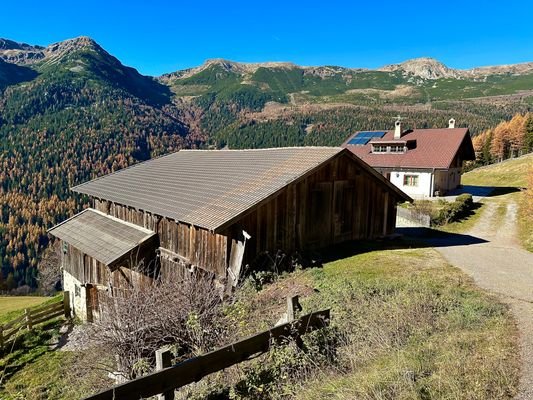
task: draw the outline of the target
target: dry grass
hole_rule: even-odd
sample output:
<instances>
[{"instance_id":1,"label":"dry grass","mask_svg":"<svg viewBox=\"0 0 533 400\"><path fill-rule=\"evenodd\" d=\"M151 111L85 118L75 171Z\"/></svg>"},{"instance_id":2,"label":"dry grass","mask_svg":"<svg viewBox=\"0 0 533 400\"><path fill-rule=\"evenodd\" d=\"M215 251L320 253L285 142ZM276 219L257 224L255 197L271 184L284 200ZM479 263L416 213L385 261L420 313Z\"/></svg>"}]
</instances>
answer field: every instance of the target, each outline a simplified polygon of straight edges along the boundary
<instances>
[{"instance_id":1,"label":"dry grass","mask_svg":"<svg viewBox=\"0 0 533 400\"><path fill-rule=\"evenodd\" d=\"M447 265L438 253L431 249L411 249L381 250L377 249L326 264L325 267L293 272L257 293L249 289L242 292L240 300L229 310L238 334L246 334L274 324L284 310L285 300L272 295L300 295L305 312L332 307L332 328L323 333L322 343L328 343L325 358L312 340L306 353L290 348L241 365L194 388L202 396L193 398L207 398L210 385L221 398L266 399L272 398L325 399L415 399L438 398L501 399L512 398L517 385L516 330L506 307L474 286L469 279L457 269Z\"/></svg>"},{"instance_id":2,"label":"dry grass","mask_svg":"<svg viewBox=\"0 0 533 400\"><path fill-rule=\"evenodd\" d=\"M533 153L518 158L507 160L501 163L490 165L485 167L477 168L467 173L462 176L462 183L465 185L488 186L507 187L526 187L528 171L533 163Z\"/></svg>"},{"instance_id":3,"label":"dry grass","mask_svg":"<svg viewBox=\"0 0 533 400\"><path fill-rule=\"evenodd\" d=\"M509 399L514 395L517 383L516 330L506 307L474 286L468 277L455 268L450 266L432 249L409 249L410 243L394 243L405 248L395 249L358 242L353 249L362 253L325 264L322 268L294 271L257 292L251 285L245 285L235 302L226 307L225 316L231 329L232 340L273 326L285 310L287 295L300 295L304 312L332 307L332 327L306 336L306 350L302 351L292 344L274 349L262 356L208 377L179 391L177 399L296 399L427 399L432 398L455 399ZM66 370L78 369L79 359L77 353L61 354L54 352L45 352L12 376L1 396L14 400L19 395L47 399L79 398L80 390L88 391L87 376L92 372L81 369L79 377L65 374Z\"/></svg>"}]
</instances>

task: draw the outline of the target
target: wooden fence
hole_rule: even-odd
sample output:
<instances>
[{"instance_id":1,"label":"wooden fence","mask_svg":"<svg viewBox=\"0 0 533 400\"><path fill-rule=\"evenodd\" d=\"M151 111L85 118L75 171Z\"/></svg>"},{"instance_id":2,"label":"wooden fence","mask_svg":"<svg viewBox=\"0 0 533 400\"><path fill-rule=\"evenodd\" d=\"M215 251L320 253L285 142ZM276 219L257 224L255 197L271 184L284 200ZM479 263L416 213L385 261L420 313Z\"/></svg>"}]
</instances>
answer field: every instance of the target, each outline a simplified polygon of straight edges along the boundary
<instances>
[{"instance_id":1,"label":"wooden fence","mask_svg":"<svg viewBox=\"0 0 533 400\"><path fill-rule=\"evenodd\" d=\"M192 358L183 362L125 383L86 398L86 400L112 400L145 398L163 393L162 399L173 399L175 389L197 381L210 374L224 369L249 359L254 356L268 351L272 342L279 343L289 339L299 339L301 335L312 330L322 328L329 325L330 309L307 314L298 319L278 325L266 331L198 357Z\"/></svg>"},{"instance_id":2,"label":"wooden fence","mask_svg":"<svg viewBox=\"0 0 533 400\"><path fill-rule=\"evenodd\" d=\"M63 292L63 298L57 301L47 304L25 309L24 314L0 326L0 350L4 350L16 337L18 333L24 330L32 330L37 325L63 315L69 319L71 315L70 300L69 292Z\"/></svg>"}]
</instances>

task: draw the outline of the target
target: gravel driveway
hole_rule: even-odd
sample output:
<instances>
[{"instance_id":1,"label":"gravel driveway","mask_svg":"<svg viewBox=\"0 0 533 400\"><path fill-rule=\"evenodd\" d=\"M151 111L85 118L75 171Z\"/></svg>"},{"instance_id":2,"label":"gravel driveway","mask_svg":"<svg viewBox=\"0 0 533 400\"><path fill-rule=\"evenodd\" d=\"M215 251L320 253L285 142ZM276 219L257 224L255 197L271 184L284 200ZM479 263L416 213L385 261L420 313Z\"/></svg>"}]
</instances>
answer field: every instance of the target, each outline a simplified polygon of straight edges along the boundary
<instances>
[{"instance_id":1,"label":"gravel driveway","mask_svg":"<svg viewBox=\"0 0 533 400\"><path fill-rule=\"evenodd\" d=\"M520 334L521 370L519 393L516 398L521 400L533 399L533 254L521 248L516 238L516 225L517 205L512 200L507 203L504 218L498 217L498 203L488 201L478 223L466 234L485 240L479 243L464 245L458 245L452 241L447 245L446 238L438 239L434 241L435 248L447 259L449 263L460 268L473 277L477 285L498 295L503 301L509 305L516 319Z\"/></svg>"}]
</instances>

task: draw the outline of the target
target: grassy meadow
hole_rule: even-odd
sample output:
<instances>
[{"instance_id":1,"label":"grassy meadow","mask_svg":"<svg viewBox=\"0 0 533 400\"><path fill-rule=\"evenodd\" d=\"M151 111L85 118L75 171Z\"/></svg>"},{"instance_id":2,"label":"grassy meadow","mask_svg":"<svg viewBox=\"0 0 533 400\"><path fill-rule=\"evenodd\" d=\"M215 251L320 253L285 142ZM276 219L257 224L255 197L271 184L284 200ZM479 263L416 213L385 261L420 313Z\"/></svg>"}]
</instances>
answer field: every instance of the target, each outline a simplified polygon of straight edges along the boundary
<instances>
[{"instance_id":1,"label":"grassy meadow","mask_svg":"<svg viewBox=\"0 0 533 400\"><path fill-rule=\"evenodd\" d=\"M331 307L331 327L304 336L304 351L293 343L273 348L270 352L206 378L177 392L177 399L423 399L435 398L458 399L511 399L515 393L518 373L517 364L516 330L506 306L474 286L468 277L455 268L448 265L437 252L429 248L415 248L413 243L401 242L380 244L356 243L335 249L336 261L326 262L323 266L286 273L269 283L268 279L248 280L238 293L236 299L226 306L225 314L235 340L273 326L286 310L286 296L299 294L304 313ZM86 366L98 364L97 352L54 351L48 346L53 330L48 333L35 333L25 339L26 350L2 359L3 368L8 372L2 379L0 398L8 400L27 398L62 400L80 398L98 389L97 382L109 385L103 372Z\"/></svg>"},{"instance_id":2,"label":"grassy meadow","mask_svg":"<svg viewBox=\"0 0 533 400\"><path fill-rule=\"evenodd\" d=\"M0 323L5 323L23 313L25 308L29 308L37 306L49 300L49 297L37 296L0 296Z\"/></svg>"}]
</instances>

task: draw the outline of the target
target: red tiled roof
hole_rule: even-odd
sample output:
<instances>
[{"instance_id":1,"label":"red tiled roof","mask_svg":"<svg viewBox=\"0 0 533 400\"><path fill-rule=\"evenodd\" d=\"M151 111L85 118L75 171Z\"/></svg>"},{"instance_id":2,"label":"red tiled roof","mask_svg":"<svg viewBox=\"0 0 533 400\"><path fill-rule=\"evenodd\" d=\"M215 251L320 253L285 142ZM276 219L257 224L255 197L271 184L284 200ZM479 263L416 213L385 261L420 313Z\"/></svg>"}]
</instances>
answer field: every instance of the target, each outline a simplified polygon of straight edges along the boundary
<instances>
[{"instance_id":1,"label":"red tiled roof","mask_svg":"<svg viewBox=\"0 0 533 400\"><path fill-rule=\"evenodd\" d=\"M431 168L446 169L450 167L457 153L461 151L463 160L474 160L475 156L468 128L445 128L441 129L418 129L407 131L397 142L416 141L416 148L409 145L409 149L404 153L372 153L370 142L365 145L349 145L348 143L359 131L350 136L342 146L347 148L364 161L373 167ZM372 143L387 142L394 142L394 131L387 131L383 138L372 138Z\"/></svg>"}]
</instances>

